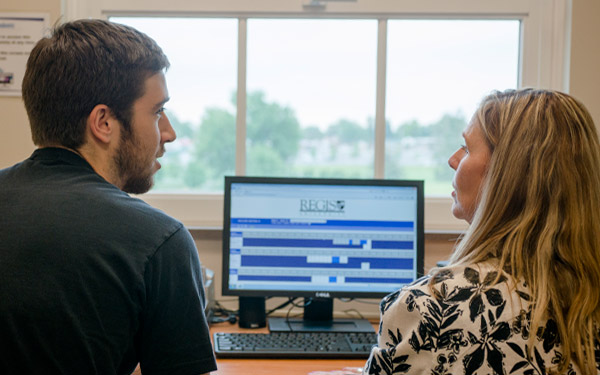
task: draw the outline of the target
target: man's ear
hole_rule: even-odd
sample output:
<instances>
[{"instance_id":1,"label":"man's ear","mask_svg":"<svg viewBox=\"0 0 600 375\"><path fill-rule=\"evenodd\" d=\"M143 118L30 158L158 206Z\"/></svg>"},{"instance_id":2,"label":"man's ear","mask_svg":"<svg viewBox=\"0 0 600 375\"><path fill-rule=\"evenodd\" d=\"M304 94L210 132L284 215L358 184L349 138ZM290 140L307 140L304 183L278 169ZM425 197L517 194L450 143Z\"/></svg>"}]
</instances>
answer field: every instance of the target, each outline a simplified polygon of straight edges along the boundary
<instances>
[{"instance_id":1,"label":"man's ear","mask_svg":"<svg viewBox=\"0 0 600 375\"><path fill-rule=\"evenodd\" d=\"M88 128L95 141L108 145L110 142L118 137L118 131L120 124L109 107L103 104L98 104L93 108L88 117L87 122Z\"/></svg>"}]
</instances>

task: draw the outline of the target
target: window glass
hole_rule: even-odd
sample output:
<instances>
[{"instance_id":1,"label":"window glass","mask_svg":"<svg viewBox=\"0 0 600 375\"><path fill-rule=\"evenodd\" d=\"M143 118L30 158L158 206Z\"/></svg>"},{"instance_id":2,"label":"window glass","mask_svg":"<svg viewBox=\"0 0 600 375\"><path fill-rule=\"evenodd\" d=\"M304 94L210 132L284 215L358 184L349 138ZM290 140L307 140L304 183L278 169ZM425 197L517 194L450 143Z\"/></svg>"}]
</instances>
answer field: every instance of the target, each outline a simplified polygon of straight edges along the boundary
<instances>
[{"instance_id":1,"label":"window glass","mask_svg":"<svg viewBox=\"0 0 600 375\"><path fill-rule=\"evenodd\" d=\"M377 20L289 19L248 19L247 104L247 132L246 169L247 175L273 176L356 177L373 178L373 153L376 74Z\"/></svg>"},{"instance_id":2,"label":"window glass","mask_svg":"<svg viewBox=\"0 0 600 375\"><path fill-rule=\"evenodd\" d=\"M111 21L123 23L134 27L155 39L170 60L171 65L166 74L168 88L171 99L165 106L167 114L177 133L177 141L166 145L167 152L161 160L162 167L155 177L154 192L177 191L223 191L223 174L233 175L235 171L235 121L236 113L235 98L237 83L237 34L238 30L237 19L145 17L110 17Z\"/></svg>"},{"instance_id":3,"label":"window glass","mask_svg":"<svg viewBox=\"0 0 600 375\"><path fill-rule=\"evenodd\" d=\"M446 161L462 142L461 134L483 96L495 89L501 90L517 87L519 66L519 38L520 22L516 20L389 20L388 25L386 123L385 178L425 179L426 195L449 195L451 188L452 171Z\"/></svg>"},{"instance_id":4,"label":"window glass","mask_svg":"<svg viewBox=\"0 0 600 375\"><path fill-rule=\"evenodd\" d=\"M373 178L374 173L374 130L377 51L377 19L271 19L251 18L247 25L246 175ZM462 142L461 133L481 98L493 89L516 88L519 79L519 20L388 20L387 46L385 178L425 179L427 196L449 195L453 172L447 165L447 159ZM150 35L160 44L172 63L166 75L171 101L166 105L167 113L177 132L178 139L167 146L167 152L161 161L163 167L156 176L155 192L222 192L223 175L235 175L236 92L238 33L238 19L230 18L111 17L112 21L128 24Z\"/></svg>"}]
</instances>

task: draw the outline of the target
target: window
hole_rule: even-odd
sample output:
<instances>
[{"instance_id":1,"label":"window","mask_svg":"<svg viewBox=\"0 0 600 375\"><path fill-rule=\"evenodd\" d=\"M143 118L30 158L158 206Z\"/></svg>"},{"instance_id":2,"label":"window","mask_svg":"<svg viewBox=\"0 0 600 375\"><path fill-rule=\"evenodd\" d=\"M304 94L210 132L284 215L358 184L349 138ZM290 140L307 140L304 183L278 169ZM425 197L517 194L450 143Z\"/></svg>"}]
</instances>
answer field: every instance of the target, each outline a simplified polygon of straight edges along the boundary
<instances>
[{"instance_id":1,"label":"window","mask_svg":"<svg viewBox=\"0 0 600 375\"><path fill-rule=\"evenodd\" d=\"M222 191L223 175L235 174L235 124L236 110L235 99L237 80L237 44L238 28L237 19L164 17L110 17L112 21L129 25L151 36L161 47L172 64L165 75L171 100L166 104L167 114L177 134L178 140L166 146L167 152L161 160L162 168L155 176L156 182L153 190L163 192Z\"/></svg>"},{"instance_id":2,"label":"window","mask_svg":"<svg viewBox=\"0 0 600 375\"><path fill-rule=\"evenodd\" d=\"M270 176L374 178L373 159L376 71L377 20L336 19L248 19L248 28L246 173L255 176Z\"/></svg>"},{"instance_id":3,"label":"window","mask_svg":"<svg viewBox=\"0 0 600 375\"><path fill-rule=\"evenodd\" d=\"M563 42L567 31L567 0L448 1L440 3L386 0L324 1L253 1L233 0L221 5L220 1L190 2L175 0L167 3L151 0L144 2L105 0L80 2L68 0L65 8L72 17L103 17L129 24L151 35L162 46L172 63L167 78L172 99L166 107L178 133L178 142L168 146L154 192L143 197L191 226L220 226L223 174L247 175L388 178L413 178L426 180L426 230L459 230L465 226L451 217L449 192L452 172L446 165L447 157L460 143L460 133L481 98L491 90L525 86L563 88L566 50Z\"/></svg>"},{"instance_id":4,"label":"window","mask_svg":"<svg viewBox=\"0 0 600 375\"><path fill-rule=\"evenodd\" d=\"M461 135L482 97L493 89L503 90L518 88L520 20L389 20L388 25L386 117L389 127L386 132L385 157L385 178L395 178L424 179L427 196L447 196L451 191L451 180L454 172L447 164L448 159L463 141Z\"/></svg>"}]
</instances>

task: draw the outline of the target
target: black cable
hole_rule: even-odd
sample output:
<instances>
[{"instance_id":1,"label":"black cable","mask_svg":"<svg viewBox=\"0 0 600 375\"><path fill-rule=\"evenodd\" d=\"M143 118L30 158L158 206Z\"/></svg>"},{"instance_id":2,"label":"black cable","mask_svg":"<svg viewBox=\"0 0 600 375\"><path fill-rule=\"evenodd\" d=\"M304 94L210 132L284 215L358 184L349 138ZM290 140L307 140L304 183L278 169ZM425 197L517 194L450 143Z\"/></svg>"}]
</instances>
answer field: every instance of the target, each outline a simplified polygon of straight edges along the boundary
<instances>
[{"instance_id":1,"label":"black cable","mask_svg":"<svg viewBox=\"0 0 600 375\"><path fill-rule=\"evenodd\" d=\"M362 299L351 299L355 302L366 304L380 305L381 301L382 300L369 301Z\"/></svg>"},{"instance_id":2,"label":"black cable","mask_svg":"<svg viewBox=\"0 0 600 375\"><path fill-rule=\"evenodd\" d=\"M312 298L304 298L305 303L301 305L295 303L295 300L299 297L293 298L290 297L289 304L293 305L288 309L286 316L285 321L287 324L290 331L290 332L294 332L294 331L291 324L290 323L290 314L292 310L294 307L303 308L311 304L312 302Z\"/></svg>"},{"instance_id":3,"label":"black cable","mask_svg":"<svg viewBox=\"0 0 600 375\"><path fill-rule=\"evenodd\" d=\"M266 313L267 316L280 309L285 307L290 304L293 303L294 299L293 297L289 297L288 300L276 307L270 310Z\"/></svg>"},{"instance_id":4,"label":"black cable","mask_svg":"<svg viewBox=\"0 0 600 375\"><path fill-rule=\"evenodd\" d=\"M209 320L209 324L228 322L231 324L235 324L237 321L238 311L229 309L226 308L219 303L219 301L214 301L214 306L212 310L212 315Z\"/></svg>"}]
</instances>

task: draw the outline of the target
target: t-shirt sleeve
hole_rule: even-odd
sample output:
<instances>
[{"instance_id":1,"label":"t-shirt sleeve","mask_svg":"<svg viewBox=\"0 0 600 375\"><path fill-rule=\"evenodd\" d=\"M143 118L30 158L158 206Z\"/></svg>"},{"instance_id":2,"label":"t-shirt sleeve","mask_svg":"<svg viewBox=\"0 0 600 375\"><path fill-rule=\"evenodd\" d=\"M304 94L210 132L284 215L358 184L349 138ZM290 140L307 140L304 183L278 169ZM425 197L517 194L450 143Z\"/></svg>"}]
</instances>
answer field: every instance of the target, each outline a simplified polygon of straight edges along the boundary
<instances>
[{"instance_id":1,"label":"t-shirt sleeve","mask_svg":"<svg viewBox=\"0 0 600 375\"><path fill-rule=\"evenodd\" d=\"M419 310L419 306L415 302L414 290L399 290L389 295L382 300L380 308L381 318L378 341L378 345L373 348L364 368L363 374L373 375L415 373L430 373L436 360L431 351L421 350L421 338L418 332L426 322ZM418 288L417 294L422 293Z\"/></svg>"},{"instance_id":2,"label":"t-shirt sleeve","mask_svg":"<svg viewBox=\"0 0 600 375\"><path fill-rule=\"evenodd\" d=\"M141 370L145 374L163 374L196 375L216 370L216 363L204 311L204 291L202 283L200 263L194 242L188 231L182 227L164 242L149 261L144 277L146 285L145 309L142 313L142 324L139 340Z\"/></svg>"}]
</instances>

